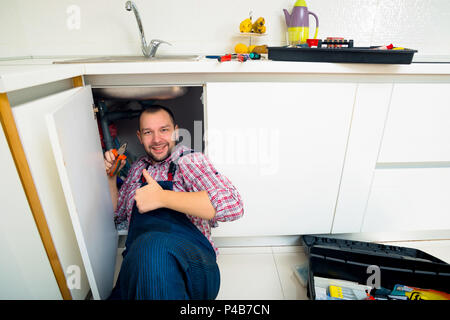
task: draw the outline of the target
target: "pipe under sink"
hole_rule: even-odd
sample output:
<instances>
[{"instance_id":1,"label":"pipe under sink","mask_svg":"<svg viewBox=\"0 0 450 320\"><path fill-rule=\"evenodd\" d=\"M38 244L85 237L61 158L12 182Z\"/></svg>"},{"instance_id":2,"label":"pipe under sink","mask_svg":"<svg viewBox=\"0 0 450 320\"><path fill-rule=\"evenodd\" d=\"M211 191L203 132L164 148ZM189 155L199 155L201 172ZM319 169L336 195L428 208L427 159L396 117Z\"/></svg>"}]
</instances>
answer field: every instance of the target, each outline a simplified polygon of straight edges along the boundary
<instances>
[{"instance_id":1,"label":"pipe under sink","mask_svg":"<svg viewBox=\"0 0 450 320\"><path fill-rule=\"evenodd\" d=\"M110 87L92 88L93 94L97 97L105 99L114 99L137 100L167 100L176 98L186 94L188 88L179 86L108 86Z\"/></svg>"}]
</instances>

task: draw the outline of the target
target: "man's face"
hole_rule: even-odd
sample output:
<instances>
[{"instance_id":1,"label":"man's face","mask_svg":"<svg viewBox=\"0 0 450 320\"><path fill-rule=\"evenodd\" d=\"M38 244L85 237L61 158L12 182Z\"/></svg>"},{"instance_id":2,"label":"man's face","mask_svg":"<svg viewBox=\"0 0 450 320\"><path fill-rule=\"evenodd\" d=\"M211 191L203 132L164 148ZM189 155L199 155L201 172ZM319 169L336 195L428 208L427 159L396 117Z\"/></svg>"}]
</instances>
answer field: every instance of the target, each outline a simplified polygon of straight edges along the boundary
<instances>
[{"instance_id":1,"label":"man's face","mask_svg":"<svg viewBox=\"0 0 450 320\"><path fill-rule=\"evenodd\" d=\"M173 125L170 115L165 110L161 110L154 113L145 113L141 115L140 122L140 131L137 131L137 135L147 154L155 162L160 162L169 157L176 143L176 137L178 126Z\"/></svg>"}]
</instances>

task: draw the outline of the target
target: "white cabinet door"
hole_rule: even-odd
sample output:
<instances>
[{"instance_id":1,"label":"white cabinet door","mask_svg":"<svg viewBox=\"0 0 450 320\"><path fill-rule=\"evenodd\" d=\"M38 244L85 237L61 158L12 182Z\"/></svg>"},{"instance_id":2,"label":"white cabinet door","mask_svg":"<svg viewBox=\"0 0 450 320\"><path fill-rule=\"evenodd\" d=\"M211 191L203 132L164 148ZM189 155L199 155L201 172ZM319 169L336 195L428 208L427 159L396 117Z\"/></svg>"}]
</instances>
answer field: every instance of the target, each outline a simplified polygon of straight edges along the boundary
<instances>
[{"instance_id":1,"label":"white cabinet door","mask_svg":"<svg viewBox=\"0 0 450 320\"><path fill-rule=\"evenodd\" d=\"M388 163L395 162L450 162L450 83L403 83L394 85L391 103L378 162Z\"/></svg>"},{"instance_id":2,"label":"white cabinet door","mask_svg":"<svg viewBox=\"0 0 450 320\"><path fill-rule=\"evenodd\" d=\"M52 269L29 205L4 132L0 125L0 166L2 170L2 177L0 181L0 225L0 300L22 300L29 299L50 300L63 299Z\"/></svg>"},{"instance_id":3,"label":"white cabinet door","mask_svg":"<svg viewBox=\"0 0 450 320\"><path fill-rule=\"evenodd\" d=\"M65 273L73 266L80 266L79 284L70 290L72 298L78 300L85 298L89 290L89 285L78 246L66 202L57 170L56 163L51 148L45 115L67 102L73 96L81 92L82 88L74 88L67 90L15 106L12 109L16 125L27 160L45 217L61 265Z\"/></svg>"},{"instance_id":4,"label":"white cabinet door","mask_svg":"<svg viewBox=\"0 0 450 320\"><path fill-rule=\"evenodd\" d=\"M371 192L367 206L367 209L361 231L366 232L393 232L423 230L450 230L450 168L376 168Z\"/></svg>"},{"instance_id":5,"label":"white cabinet door","mask_svg":"<svg viewBox=\"0 0 450 320\"><path fill-rule=\"evenodd\" d=\"M242 196L244 205L244 217L234 222L219 223L219 228L213 229L213 236L249 236L288 235L331 232L331 228L341 175L355 94L356 84L348 83L208 83L206 89L206 152L217 169L231 180Z\"/></svg>"},{"instance_id":6,"label":"white cabinet door","mask_svg":"<svg viewBox=\"0 0 450 320\"><path fill-rule=\"evenodd\" d=\"M345 233L360 232L372 181L381 142L393 84L381 83L367 83L358 85L347 150L334 220L332 233Z\"/></svg>"},{"instance_id":7,"label":"white cabinet door","mask_svg":"<svg viewBox=\"0 0 450 320\"><path fill-rule=\"evenodd\" d=\"M50 139L59 175L72 222L94 299L104 299L108 297L112 289L117 246L117 234L112 217L113 211L104 165L98 129L92 108L93 102L91 88L88 86L81 89L79 93L71 97L55 111L47 115L47 121Z\"/></svg>"}]
</instances>

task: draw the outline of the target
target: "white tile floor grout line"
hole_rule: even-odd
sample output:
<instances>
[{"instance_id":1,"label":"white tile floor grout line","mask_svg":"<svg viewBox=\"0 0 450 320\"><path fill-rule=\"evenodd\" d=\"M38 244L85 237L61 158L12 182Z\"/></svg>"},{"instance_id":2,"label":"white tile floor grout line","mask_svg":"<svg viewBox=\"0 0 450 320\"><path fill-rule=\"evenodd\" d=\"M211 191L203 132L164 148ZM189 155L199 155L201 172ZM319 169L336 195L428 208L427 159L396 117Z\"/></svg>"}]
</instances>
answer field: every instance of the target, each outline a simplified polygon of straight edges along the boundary
<instances>
[{"instance_id":1,"label":"white tile floor grout line","mask_svg":"<svg viewBox=\"0 0 450 320\"><path fill-rule=\"evenodd\" d=\"M279 267L276 260L275 255L273 248L274 247L270 247L272 255L273 261L274 261L277 274L278 279L281 289L283 296L283 300L286 300L286 296L285 293L281 279L279 271Z\"/></svg>"}]
</instances>

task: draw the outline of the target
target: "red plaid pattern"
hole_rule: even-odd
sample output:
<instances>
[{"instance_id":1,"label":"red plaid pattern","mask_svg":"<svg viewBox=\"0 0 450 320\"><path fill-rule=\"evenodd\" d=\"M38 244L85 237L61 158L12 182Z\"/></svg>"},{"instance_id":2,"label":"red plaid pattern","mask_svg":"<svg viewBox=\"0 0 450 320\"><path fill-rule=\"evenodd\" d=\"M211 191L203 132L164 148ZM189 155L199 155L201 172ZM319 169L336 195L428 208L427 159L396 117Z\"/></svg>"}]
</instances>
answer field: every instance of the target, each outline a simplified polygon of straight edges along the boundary
<instances>
[{"instance_id":1,"label":"red plaid pattern","mask_svg":"<svg viewBox=\"0 0 450 320\"><path fill-rule=\"evenodd\" d=\"M217 210L214 219L208 220L188 215L187 216L192 222L205 236L209 240L217 254L218 250L215 245L211 237L211 228L218 226L218 221L223 222L235 220L243 216L243 203L240 195L229 179L219 173L205 155L199 152L189 153L180 158L180 155L185 151L191 150L184 146L180 145L175 147L170 157L162 162L152 165L148 157L144 156L140 158L133 164L125 181L119 190L118 205L114 215L115 224L121 223L125 220L129 222L134 202L135 191L140 187L142 172L146 167L151 177L157 181L168 180L169 163L173 161L178 164L178 168L173 179L173 191L186 192L207 191L208 195L213 206Z\"/></svg>"}]
</instances>

